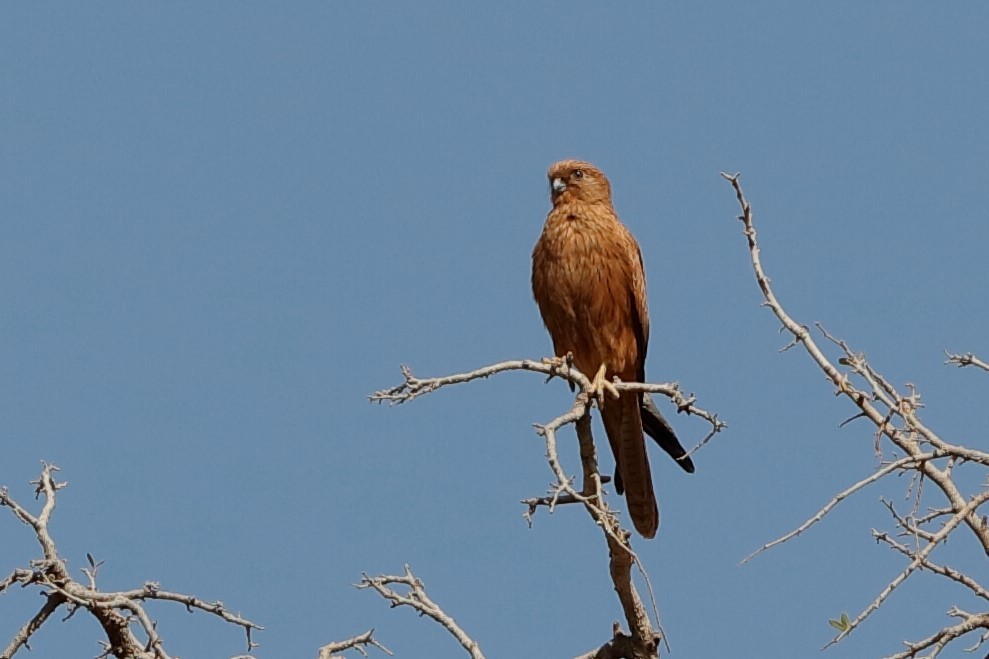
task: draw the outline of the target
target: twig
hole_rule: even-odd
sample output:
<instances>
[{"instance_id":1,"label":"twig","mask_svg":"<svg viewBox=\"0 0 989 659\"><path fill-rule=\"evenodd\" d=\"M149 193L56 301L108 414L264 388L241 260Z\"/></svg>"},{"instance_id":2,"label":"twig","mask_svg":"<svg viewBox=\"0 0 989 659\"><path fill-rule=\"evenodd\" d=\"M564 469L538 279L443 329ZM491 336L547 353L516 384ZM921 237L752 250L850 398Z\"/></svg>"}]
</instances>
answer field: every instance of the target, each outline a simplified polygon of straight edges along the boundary
<instances>
[{"instance_id":1,"label":"twig","mask_svg":"<svg viewBox=\"0 0 989 659\"><path fill-rule=\"evenodd\" d=\"M843 500L855 492L895 471L906 468L917 463L918 460L933 459L936 454L930 453L916 459L912 457L906 457L889 464L868 477L845 489L834 497L814 515L794 530L764 545L744 558L738 565L743 565L764 551L781 544L801 534L811 526L822 520L829 512Z\"/></svg>"},{"instance_id":2,"label":"twig","mask_svg":"<svg viewBox=\"0 0 989 659\"><path fill-rule=\"evenodd\" d=\"M962 622L942 629L925 639L914 643L904 643L908 649L903 652L888 656L884 659L912 659L918 657L918 653L925 650L932 650L925 656L929 659L935 659L950 642L978 629L989 629L989 613L973 614L964 611L955 606L948 611L949 616L962 618ZM967 652L974 652L989 639L989 632L982 634L981 638L971 647L966 649Z\"/></svg>"},{"instance_id":3,"label":"twig","mask_svg":"<svg viewBox=\"0 0 989 659\"><path fill-rule=\"evenodd\" d=\"M740 216L754 274L767 305L793 339L792 345L799 344L836 388L835 395L847 397L859 410L852 418L867 418L876 426L876 452L882 459L881 441L885 438L906 455L867 478L849 487L833 499L813 517L793 532L764 546L757 553L797 535L828 513L842 499L868 484L901 469L916 472L908 487L908 498L915 483L914 513L919 509L923 482L933 483L947 499L949 505L919 519L902 518L889 506L898 526L925 545L917 549L907 549L884 534L877 535L878 539L904 549L912 559L910 565L887 585L875 600L824 647L829 646L844 638L880 606L891 593L917 569L928 568L969 588L982 588L975 581L950 568L937 569L929 560L930 553L958 527L964 524L975 537L985 553L989 556L989 525L977 515L977 509L989 496L988 490L967 498L952 479L955 463L973 462L989 468L989 454L947 442L921 421L917 412L924 407L920 395L912 384L906 383L907 394L901 393L866 361L864 354L854 352L844 341L831 335L818 323L822 336L840 349L842 355L837 361L846 371L840 370L821 350L807 328L790 318L775 295L763 267L751 207L742 190L738 175L723 174L731 185L742 212ZM923 648L933 648L932 657L949 641L964 632L957 632L964 626L956 626L935 634ZM989 369L971 355L948 354L948 363ZM922 525L946 517L950 518L936 531L921 529ZM908 644L913 650L897 657L915 656L922 646ZM972 617L967 624L974 624L989 629L989 624ZM864 382L864 387L853 384L853 377ZM938 464L938 458L947 458L944 467Z\"/></svg>"},{"instance_id":4,"label":"twig","mask_svg":"<svg viewBox=\"0 0 989 659\"><path fill-rule=\"evenodd\" d=\"M342 652L349 649L353 649L365 657L369 656L365 648L368 645L375 647L389 656L394 656L391 651L372 637L374 630L370 629L362 634L343 641L336 642L332 642L319 649L318 659L337 659L338 655L333 654L335 653Z\"/></svg>"},{"instance_id":5,"label":"twig","mask_svg":"<svg viewBox=\"0 0 989 659\"><path fill-rule=\"evenodd\" d=\"M252 631L263 629L259 625L226 610L221 602L210 603L193 596L160 590L157 583L149 582L142 588L127 591L103 592L96 589L96 573L100 565L88 553L89 567L82 569L88 580L85 584L71 577L65 562L58 554L56 544L49 531L49 523L55 508L57 491L65 487L66 483L54 481L53 474L59 470L56 465L43 463L41 476L34 482L37 497L44 499L40 513L36 516L11 498L6 488L0 489L0 506L10 509L15 517L32 528L41 546L44 558L32 562L32 570L16 570L0 583L0 593L15 583L42 586L47 597L46 605L17 633L0 658L10 659L17 650L26 645L31 635L63 604L69 608L69 616L80 610L86 610L99 621L107 637L104 656L169 659L156 625L141 603L146 600L164 600L182 603L190 610L199 609L245 629L249 651L256 646L252 639ZM138 640L131 628L135 622L147 639L143 642Z\"/></svg>"},{"instance_id":6,"label":"twig","mask_svg":"<svg viewBox=\"0 0 989 659\"><path fill-rule=\"evenodd\" d=\"M447 386L466 383L479 379L484 379L505 371L522 370L544 374L550 378L558 377L572 383L581 390L589 390L592 384L587 377L575 368L566 364L564 360L550 359L539 361L523 359L500 362L469 371L435 378L419 378L414 376L409 366L400 366L404 382L392 388L380 390L368 396L369 401L399 405ZM617 391L637 391L660 394L668 397L677 406L677 411L704 419L712 426L711 433L689 452L693 453L714 435L728 426L715 414L696 406L694 396L684 396L677 383L649 384L615 381Z\"/></svg>"},{"instance_id":7,"label":"twig","mask_svg":"<svg viewBox=\"0 0 989 659\"><path fill-rule=\"evenodd\" d=\"M989 601L989 592L980 584L972 578L950 567L933 563L925 558L921 562L922 568L941 575L959 583L969 589L977 596ZM877 541L882 542L904 555L912 559L916 558L917 552L890 537L887 533L873 530L873 535Z\"/></svg>"},{"instance_id":8,"label":"twig","mask_svg":"<svg viewBox=\"0 0 989 659\"><path fill-rule=\"evenodd\" d=\"M432 619L450 632L473 659L485 659L478 644L447 614L427 595L423 583L412 572L410 566L405 564L405 575L380 575L374 578L364 574L361 581L355 586L360 589L371 588L395 606L407 606ZM388 587L394 584L405 585L408 589L407 594L402 594Z\"/></svg>"},{"instance_id":9,"label":"twig","mask_svg":"<svg viewBox=\"0 0 989 659\"><path fill-rule=\"evenodd\" d=\"M968 366L973 366L989 372L989 364L975 356L973 353L969 352L962 354L956 354L945 351L947 357L946 364L954 364L960 368Z\"/></svg>"},{"instance_id":10,"label":"twig","mask_svg":"<svg viewBox=\"0 0 989 659\"><path fill-rule=\"evenodd\" d=\"M64 601L56 595L49 595L42 607L17 633L12 640L0 655L0 659L8 659L14 655L21 647L29 647L28 643L31 636L35 632L41 627L54 611L58 609Z\"/></svg>"},{"instance_id":11,"label":"twig","mask_svg":"<svg viewBox=\"0 0 989 659\"><path fill-rule=\"evenodd\" d=\"M656 656L659 642L666 634L654 632L644 605L634 586L631 575L632 565L637 566L644 579L657 621L659 617L653 588L649 577L631 546L628 532L622 529L617 517L604 500L601 484L607 481L599 474L590 426L591 381L564 358L553 358L540 361L528 360L505 361L463 373L434 378L422 379L415 377L409 367L402 366L403 383L390 389L380 390L368 397L372 402L400 404L450 385L461 384L509 370L527 370L566 380L579 390L570 409L548 423L535 426L537 433L545 440L547 460L555 479L546 496L522 499L527 508L524 518L531 527L534 512L541 506L547 506L552 513L558 505L581 503L602 531L609 549L609 571L628 623L638 656ZM704 445L727 425L715 415L696 406L695 396L685 396L676 383L663 384L627 383L614 380L618 390L665 394L677 406L677 410L706 420L711 426L710 432L690 453ZM557 430L569 424L576 424L582 465L583 482L579 491L560 462L557 447ZM373 586L365 575L364 587Z\"/></svg>"},{"instance_id":12,"label":"twig","mask_svg":"<svg viewBox=\"0 0 989 659\"><path fill-rule=\"evenodd\" d=\"M646 582L657 620L658 612L650 579L630 543L630 533L621 528L620 522L603 498L602 481L598 470L589 417L590 404L587 392L582 389L570 410L543 426L537 426L537 432L545 438L547 459L556 478L554 497L565 496L582 504L603 532L609 549L609 571L638 651L644 656L654 656L660 639L666 636L654 632L642 601L632 581L631 572L632 565L637 565ZM581 493L575 490L571 478L567 477L560 463L557 449L556 432L562 427L572 423L576 424L584 477Z\"/></svg>"}]
</instances>

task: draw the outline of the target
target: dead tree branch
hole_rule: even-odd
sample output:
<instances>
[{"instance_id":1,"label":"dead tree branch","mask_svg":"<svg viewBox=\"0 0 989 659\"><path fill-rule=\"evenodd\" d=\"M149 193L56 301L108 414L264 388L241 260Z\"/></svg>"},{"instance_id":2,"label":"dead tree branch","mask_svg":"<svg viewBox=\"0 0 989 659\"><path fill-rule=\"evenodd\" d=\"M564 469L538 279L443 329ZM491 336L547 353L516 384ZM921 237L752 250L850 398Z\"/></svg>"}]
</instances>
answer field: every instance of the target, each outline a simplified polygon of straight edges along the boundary
<instances>
[{"instance_id":1,"label":"dead tree branch","mask_svg":"<svg viewBox=\"0 0 989 659\"><path fill-rule=\"evenodd\" d=\"M986 629L989 624L989 614L973 614L962 610L957 607L953 607L947 612L950 617L961 618L961 622L955 625L945 627L929 637L913 643L905 643L907 650L888 657L885 659L912 659L918 657L920 652L930 650L924 657L932 659L940 655L941 651L951 642L979 629ZM972 647L965 648L965 652L976 652L989 638L989 632L984 632Z\"/></svg>"},{"instance_id":2,"label":"dead tree branch","mask_svg":"<svg viewBox=\"0 0 989 659\"><path fill-rule=\"evenodd\" d=\"M82 569L87 578L87 585L71 577L65 560L59 556L55 542L49 531L49 523L56 504L56 493L68 484L54 480L54 473L60 470L54 464L43 464L41 476L34 483L36 496L44 499L40 513L35 516L10 496L6 487L0 490L0 507L7 507L18 520L31 527L41 547L43 557L32 561L29 568L17 569L0 583L0 593L16 583L24 587L37 586L46 597L46 601L37 614L24 624L0 655L0 659L10 659L21 647L27 647L31 638L53 613L64 605L70 616L81 610L87 611L96 618L106 634L104 655L132 659L169 659L156 625L142 604L148 600L163 600L181 603L189 610L199 609L245 629L249 651L256 646L252 639L252 632L263 628L237 614L228 611L221 602L207 602L193 596L159 590L158 583L148 582L142 588L117 592L101 592L96 587L96 573L100 564L88 555L89 567Z\"/></svg>"},{"instance_id":3,"label":"dead tree branch","mask_svg":"<svg viewBox=\"0 0 989 659\"><path fill-rule=\"evenodd\" d=\"M645 580L653 610L658 615L651 583L630 543L630 533L622 528L616 513L607 505L602 486L609 480L600 475L591 431L590 412L592 407L590 379L572 366L568 358L553 358L539 361L529 360L506 361L466 372L435 378L421 379L414 376L408 367L402 366L404 382L393 388L379 391L368 397L373 402L403 403L446 386L464 383L512 370L526 370L567 380L578 392L570 409L546 424L536 424L536 431L545 441L547 460L555 479L546 496L526 498L521 502L528 507L524 516L529 523L538 507L545 505L552 513L558 505L580 503L604 534L609 554L609 571L630 631L628 637L616 626L611 640L589 656L612 657L656 657L663 634L654 630L650 617L632 579L632 568L636 565ZM666 395L676 406L678 411L704 419L710 426L709 432L688 454L693 453L727 426L716 415L696 406L696 397L684 395L676 383L663 384L625 383L615 379L617 390L639 391ZM557 431L570 423L576 426L581 456L582 480L579 490L560 461L557 446ZM360 587L375 587L366 575Z\"/></svg>"},{"instance_id":4,"label":"dead tree branch","mask_svg":"<svg viewBox=\"0 0 989 659\"><path fill-rule=\"evenodd\" d=\"M441 377L424 379L415 377L408 366L401 366L404 382L392 388L378 391L368 397L371 402L386 403L393 405L402 404L446 386L465 383L490 377L499 373L515 370L523 370L544 374L549 379L556 377L566 380L582 390L590 390L591 380L561 359L546 359L541 361L527 360L513 360L501 362L466 372ZM727 427L715 415L694 405L696 398L692 395L684 395L677 383L654 384L621 382L616 379L615 387L620 391L639 391L666 395L677 408L677 412L697 416L709 422L715 433ZM702 441L689 454L707 442Z\"/></svg>"},{"instance_id":5,"label":"dead tree branch","mask_svg":"<svg viewBox=\"0 0 989 659\"><path fill-rule=\"evenodd\" d=\"M478 644L438 605L430 599L425 590L424 583L412 573L410 566L405 564L405 575L380 575L374 578L364 574L360 582L354 586L360 589L372 588L394 607L407 606L432 619L450 632L473 659L485 659ZM405 595L391 588L394 583L408 588Z\"/></svg>"},{"instance_id":6,"label":"dead tree branch","mask_svg":"<svg viewBox=\"0 0 989 659\"><path fill-rule=\"evenodd\" d=\"M781 544L799 535L821 520L839 503L857 491L895 471L901 471L915 464L917 460L911 456L896 461L887 465L866 478L859 481L841 492L834 497L814 515L794 530L764 545L754 552L745 557L739 564L745 564L764 551ZM935 457L933 453L927 454L927 459Z\"/></svg>"},{"instance_id":7,"label":"dead tree branch","mask_svg":"<svg viewBox=\"0 0 989 659\"><path fill-rule=\"evenodd\" d=\"M960 354L949 353L946 351L945 353L947 357L946 364L954 364L960 368L968 366L973 366L989 372L989 364L977 357L971 352Z\"/></svg>"},{"instance_id":8,"label":"dead tree branch","mask_svg":"<svg viewBox=\"0 0 989 659\"><path fill-rule=\"evenodd\" d=\"M911 515L900 516L890 507L896 527L917 541L917 547L911 548L895 541L888 534L874 531L875 537L909 558L910 564L886 585L876 598L852 620L843 622L839 632L825 647L842 640L879 608L894 590L916 571L926 569L958 583L983 598L987 590L975 579L954 569L940 566L930 561L930 554L958 528L967 528L985 554L989 556L989 526L979 513L979 508L989 500L989 489L964 494L953 478L953 466L966 462L989 467L989 453L949 443L923 423L918 412L923 407L920 394L909 382L902 393L870 365L864 354L853 351L846 342L831 335L820 324L816 324L824 340L838 348L837 366L816 342L807 328L790 317L776 296L764 270L751 207L740 185L739 176L722 173L723 177L731 184L742 212L740 216L756 281L769 308L792 338L786 349L799 344L836 389L835 395L848 398L858 410L853 418L867 418L875 427L876 453L885 466L839 493L813 516L793 531L767 544L746 558L743 563L765 550L797 536L828 514L839 502L866 486L895 473L913 472L908 493L915 501ZM949 615L962 618L962 623L941 630L925 640L906 644L908 651L894 656L898 658L915 657L920 651L931 650L927 657L934 657L952 640L977 629L987 630L979 644L989 635L989 613L969 614L953 608ZM920 488L925 481L932 483L948 502L919 519L914 516L923 494ZM963 366L975 366L989 370L989 366L971 354L955 355L947 353L948 362ZM885 461L883 453L887 445L903 457Z\"/></svg>"},{"instance_id":9,"label":"dead tree branch","mask_svg":"<svg viewBox=\"0 0 989 659\"><path fill-rule=\"evenodd\" d=\"M640 649L634 637L624 634L619 623L615 622L613 626L613 638L597 649L577 657L574 659L622 659L641 656L640 654L636 654Z\"/></svg>"},{"instance_id":10,"label":"dead tree branch","mask_svg":"<svg viewBox=\"0 0 989 659\"><path fill-rule=\"evenodd\" d=\"M370 645L377 648L391 657L393 653L373 638L374 629L370 629L362 634L343 641L335 642L330 643L320 648L317 659L340 659L343 655L335 654L349 650L354 650L363 656L368 657L369 655L365 648Z\"/></svg>"}]
</instances>

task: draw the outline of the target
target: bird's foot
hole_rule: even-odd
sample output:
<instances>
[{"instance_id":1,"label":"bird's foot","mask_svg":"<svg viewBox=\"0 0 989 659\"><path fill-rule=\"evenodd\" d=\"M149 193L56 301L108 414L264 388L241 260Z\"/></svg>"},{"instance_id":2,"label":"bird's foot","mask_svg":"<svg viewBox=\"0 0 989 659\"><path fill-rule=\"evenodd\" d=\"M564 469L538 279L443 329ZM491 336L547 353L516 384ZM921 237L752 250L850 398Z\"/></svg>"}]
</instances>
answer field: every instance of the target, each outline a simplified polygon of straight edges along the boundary
<instances>
[{"instance_id":1,"label":"bird's foot","mask_svg":"<svg viewBox=\"0 0 989 659\"><path fill-rule=\"evenodd\" d=\"M605 403L606 394L610 394L614 398L618 399L620 395L614 384L606 378L606 364L602 363L592 382L588 393L591 398L597 400L599 410L603 408Z\"/></svg>"},{"instance_id":2,"label":"bird's foot","mask_svg":"<svg viewBox=\"0 0 989 659\"><path fill-rule=\"evenodd\" d=\"M575 383L570 377L570 369L572 368L574 358L572 352L568 352L565 356L559 357L543 357L542 362L555 368L564 373L571 391L575 391ZM547 382L553 378L555 374L551 374L547 379Z\"/></svg>"},{"instance_id":3,"label":"bird's foot","mask_svg":"<svg viewBox=\"0 0 989 659\"><path fill-rule=\"evenodd\" d=\"M544 357L540 360L544 364L559 368L572 365L572 353L569 353L565 356Z\"/></svg>"}]
</instances>

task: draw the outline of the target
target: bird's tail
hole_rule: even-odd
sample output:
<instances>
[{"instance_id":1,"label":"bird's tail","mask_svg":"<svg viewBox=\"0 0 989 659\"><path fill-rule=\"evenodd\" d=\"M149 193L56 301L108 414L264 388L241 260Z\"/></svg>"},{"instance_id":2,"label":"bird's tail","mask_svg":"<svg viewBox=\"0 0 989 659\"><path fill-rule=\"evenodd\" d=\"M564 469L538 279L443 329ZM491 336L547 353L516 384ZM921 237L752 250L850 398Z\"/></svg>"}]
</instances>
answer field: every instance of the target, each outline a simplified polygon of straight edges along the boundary
<instances>
[{"instance_id":1,"label":"bird's tail","mask_svg":"<svg viewBox=\"0 0 989 659\"><path fill-rule=\"evenodd\" d=\"M642 425L645 432L688 473L693 473L695 469L692 460L687 456L686 452L669 424L653 401L649 394L642 394L641 413Z\"/></svg>"},{"instance_id":2,"label":"bird's tail","mask_svg":"<svg viewBox=\"0 0 989 659\"><path fill-rule=\"evenodd\" d=\"M602 419L616 462L615 486L618 493L625 494L628 510L637 531L645 538L654 538L659 525L660 517L653 486L643 433L642 419L640 415L640 395L633 392L623 392L618 400L609 399L602 410Z\"/></svg>"}]
</instances>

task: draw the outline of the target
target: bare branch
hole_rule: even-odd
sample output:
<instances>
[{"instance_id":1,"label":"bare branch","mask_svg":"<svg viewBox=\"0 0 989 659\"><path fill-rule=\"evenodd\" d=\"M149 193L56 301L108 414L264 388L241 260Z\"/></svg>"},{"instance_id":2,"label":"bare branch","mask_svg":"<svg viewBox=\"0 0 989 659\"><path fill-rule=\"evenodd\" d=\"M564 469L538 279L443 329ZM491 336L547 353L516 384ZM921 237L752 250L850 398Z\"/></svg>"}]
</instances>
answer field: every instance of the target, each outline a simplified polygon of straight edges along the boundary
<instances>
[{"instance_id":1,"label":"bare branch","mask_svg":"<svg viewBox=\"0 0 989 659\"><path fill-rule=\"evenodd\" d=\"M369 401L394 405L402 404L446 386L466 383L474 380L487 378L506 371L523 370L544 374L549 378L558 377L571 383L581 390L589 390L592 384L586 376L560 358L549 358L541 361L527 360L512 360L497 363L466 372L441 377L420 379L414 376L409 366L402 366L403 383L389 389L380 390L368 396ZM677 406L677 411L702 418L712 425L711 433L687 454L693 453L714 435L728 426L716 415L696 406L694 396L684 396L677 383L658 384L621 382L616 379L615 386L618 391L637 391L660 394L668 397Z\"/></svg>"},{"instance_id":2,"label":"bare branch","mask_svg":"<svg viewBox=\"0 0 989 659\"><path fill-rule=\"evenodd\" d=\"M894 462L879 470L870 476L856 483L842 491L833 498L813 516L791 532L764 545L754 552L745 557L738 565L743 565L759 554L766 550L781 544L801 534L811 526L822 520L829 512L843 500L855 492L895 471L907 468L912 465L916 465L918 461L937 457L932 452L916 459L912 457L903 458Z\"/></svg>"},{"instance_id":3,"label":"bare branch","mask_svg":"<svg viewBox=\"0 0 989 659\"><path fill-rule=\"evenodd\" d=\"M838 502L866 485L897 471L913 471L907 490L907 499L913 498L912 511L903 518L886 502L897 525L916 540L918 547L913 550L874 530L876 538L912 558L910 564L886 586L876 599L824 647L829 646L844 638L884 603L887 597L917 569L927 569L953 580L982 597L985 590L975 580L951 568L936 565L929 560L930 553L957 528L965 525L989 556L989 525L976 511L989 497L989 489L967 497L960 491L953 478L954 465L970 461L989 468L989 453L949 443L922 422L917 412L923 407L920 394L911 383L905 385L906 393L902 393L868 363L864 354L853 351L846 342L831 335L818 323L822 336L842 352L836 365L826 356L806 327L791 318L775 295L763 267L751 207L742 190L738 175L723 174L731 185L742 211L743 234L747 239L751 265L765 302L793 339L790 345L801 345L810 358L836 388L835 395L849 399L858 409L852 419L867 418L875 427L876 454L882 461L884 438L892 444L896 453L905 455L840 493L814 516L790 534L768 544L749 557L798 535L831 511ZM922 649L931 649L930 657L936 656L950 640L983 625L980 618L969 615L962 624L945 629L919 644L907 644L909 651L896 657L913 657ZM920 508L924 482L931 484L946 497L948 505L939 507L921 518L914 517ZM954 355L947 353L948 363L989 369L972 355ZM946 518L938 529L927 529L923 526Z\"/></svg>"},{"instance_id":4,"label":"bare branch","mask_svg":"<svg viewBox=\"0 0 989 659\"><path fill-rule=\"evenodd\" d=\"M963 618L957 625L946 627L927 638L914 643L905 643L908 650L885 658L888 659L912 659L918 657L919 651L932 650L925 656L929 659L935 659L950 642L978 629L989 629L989 613L973 614L963 611L955 606L947 612L949 616ZM966 649L967 652L975 652L989 637L989 632L985 632L977 642L971 647Z\"/></svg>"},{"instance_id":5,"label":"bare branch","mask_svg":"<svg viewBox=\"0 0 989 659\"><path fill-rule=\"evenodd\" d=\"M601 484L608 481L599 474L590 425L591 381L574 367L571 359L556 357L538 361L526 360L505 361L463 373L434 378L422 379L415 377L409 367L402 366L403 383L390 389L380 390L369 396L369 401L400 404L450 385L464 383L512 370L526 370L564 379L579 390L571 409L544 425L535 425L537 433L545 439L546 457L555 479L546 496L523 499L528 511L523 515L530 526L536 510L545 505L552 513L558 505L581 503L604 534L609 550L611 576L630 629L637 656L657 656L658 642L666 636L654 631L644 605L632 581L631 570L633 565L637 566L645 581L657 620L658 612L651 582L630 544L630 533L622 529L617 517L604 500ZM684 396L677 383L661 384L631 383L622 382L616 378L613 385L618 390L663 394L671 399L679 411L702 418L710 424L711 430L687 455L692 454L727 426L716 415L696 406L694 395ZM559 460L556 431L569 424L576 424L582 464L583 482L579 492ZM360 587L374 587L374 583L366 574ZM614 645L620 632L616 630L614 638L602 648Z\"/></svg>"},{"instance_id":6,"label":"bare branch","mask_svg":"<svg viewBox=\"0 0 989 659\"><path fill-rule=\"evenodd\" d=\"M618 622L615 622L613 626L613 638L597 649L574 658L577 659L626 659L638 657L641 650L634 637L623 633Z\"/></svg>"},{"instance_id":7,"label":"bare branch","mask_svg":"<svg viewBox=\"0 0 989 659\"><path fill-rule=\"evenodd\" d=\"M372 589L395 606L409 606L421 614L429 617L438 623L452 634L473 659L484 659L484 655L476 642L447 614L434 602L430 599L425 590L423 582L412 573L410 566L406 563L404 576L382 575L373 578L364 573L361 581L355 586L360 589ZM409 588L405 595L388 587L393 584L398 584Z\"/></svg>"},{"instance_id":8,"label":"bare branch","mask_svg":"<svg viewBox=\"0 0 989 659\"><path fill-rule=\"evenodd\" d=\"M983 599L989 600L989 592L980 584L970 577L950 567L936 564L924 558L920 563L920 567L941 575L959 583L971 590L974 594ZM873 536L879 541L885 543L892 548L911 559L915 559L918 555L916 551L891 538L887 533L873 530Z\"/></svg>"},{"instance_id":9,"label":"bare branch","mask_svg":"<svg viewBox=\"0 0 989 659\"><path fill-rule=\"evenodd\" d=\"M150 659L170 659L156 626L142 604L146 600L166 600L184 604L188 610L199 609L245 629L249 650L256 646L251 639L252 631L262 627L224 609L222 602L209 603L194 596L161 591L156 583L148 582L143 588L117 592L101 592L96 587L96 575L100 565L88 553L89 567L82 570L88 579L85 584L71 577L65 562L58 554L56 544L49 531L49 523L55 508L57 492L68 484L55 481L53 475L59 469L54 465L43 463L42 475L35 481L37 497L44 499L40 513L36 517L10 497L6 488L0 489L0 506L9 508L18 519L32 528L41 546L45 558L33 561L31 570L16 570L0 583L0 593L16 582L24 586L36 585L42 588L47 598L46 604L15 636L0 658L9 659L20 647L25 647L32 634L62 605L68 606L68 617L80 610L88 611L98 620L106 635L104 656ZM143 633L145 640L140 642L131 626Z\"/></svg>"},{"instance_id":10,"label":"bare branch","mask_svg":"<svg viewBox=\"0 0 989 659\"><path fill-rule=\"evenodd\" d=\"M22 647L26 647L30 648L28 644L31 635L40 628L53 612L59 608L64 601L56 595L49 595L42 607L17 633L12 640L0 655L0 659L9 659Z\"/></svg>"},{"instance_id":11,"label":"bare branch","mask_svg":"<svg viewBox=\"0 0 989 659\"><path fill-rule=\"evenodd\" d=\"M596 524L602 529L609 549L609 571L632 634L632 641L636 648L637 656L655 656L659 641L665 635L654 632L648 615L632 580L631 569L635 564L645 580L657 619L658 613L650 579L630 543L630 533L622 528L617 517L604 500L602 486L603 481L599 473L590 422L590 398L586 390L581 389L570 410L543 426L537 426L537 432L545 438L547 459L557 480L553 487L553 497L549 504L551 512L560 498L582 503ZM562 427L572 423L576 424L583 472L583 483L580 493L573 486L573 479L566 475L560 463L557 450L556 432ZM530 520L532 508L530 503Z\"/></svg>"},{"instance_id":12,"label":"bare branch","mask_svg":"<svg viewBox=\"0 0 989 659\"><path fill-rule=\"evenodd\" d=\"M954 364L960 368L968 366L973 366L989 372L989 364L980 359L970 352L962 354L949 353L945 351L947 357L946 364Z\"/></svg>"},{"instance_id":13,"label":"bare branch","mask_svg":"<svg viewBox=\"0 0 989 659\"><path fill-rule=\"evenodd\" d=\"M334 653L344 652L349 649L353 649L365 657L369 656L365 648L367 646L372 646L377 648L389 656L393 656L392 652L372 637L374 630L370 629L362 634L343 641L335 642L330 643L320 648L317 659L337 659L343 656Z\"/></svg>"},{"instance_id":14,"label":"bare branch","mask_svg":"<svg viewBox=\"0 0 989 659\"><path fill-rule=\"evenodd\" d=\"M904 531L899 535L908 535L918 540L922 539L929 542L934 540L935 533L927 531L919 527L916 523L911 521L911 518L905 518L897 513L893 504L881 496L880 501L888 510L896 523Z\"/></svg>"},{"instance_id":15,"label":"bare branch","mask_svg":"<svg viewBox=\"0 0 989 659\"><path fill-rule=\"evenodd\" d=\"M15 583L20 583L23 585L28 585L32 580L34 574L31 570L19 569L15 569L9 576L0 582L0 593L3 593L7 588Z\"/></svg>"}]
</instances>

